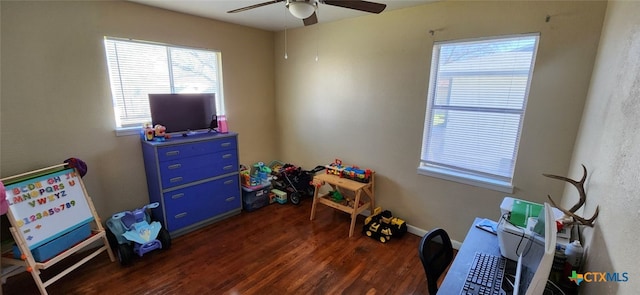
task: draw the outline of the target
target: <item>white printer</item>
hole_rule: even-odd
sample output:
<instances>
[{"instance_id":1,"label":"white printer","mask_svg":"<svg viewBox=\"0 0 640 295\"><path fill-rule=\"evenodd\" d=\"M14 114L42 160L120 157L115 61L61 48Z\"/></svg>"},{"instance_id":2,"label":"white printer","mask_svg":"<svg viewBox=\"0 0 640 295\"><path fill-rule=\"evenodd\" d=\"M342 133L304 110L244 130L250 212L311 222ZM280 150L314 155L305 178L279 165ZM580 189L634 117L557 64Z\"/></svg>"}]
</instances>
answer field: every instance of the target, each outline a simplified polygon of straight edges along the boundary
<instances>
[{"instance_id":1,"label":"white printer","mask_svg":"<svg viewBox=\"0 0 640 295\"><path fill-rule=\"evenodd\" d=\"M501 255L509 259L516 261L518 260L518 254L522 253L531 237L537 223L539 214L542 211L543 205L510 197L505 197L500 207L501 211L501 216L498 222L497 233ZM570 240L558 231L557 247L563 248ZM562 216L562 212L554 208L554 212Z\"/></svg>"},{"instance_id":2,"label":"white printer","mask_svg":"<svg viewBox=\"0 0 640 295\"><path fill-rule=\"evenodd\" d=\"M509 259L516 261L518 260L518 254L522 253L531 239L532 231L537 223L538 217L543 207L543 205L510 197L505 197L500 207L501 211L501 217L498 223L497 233L501 255Z\"/></svg>"}]
</instances>

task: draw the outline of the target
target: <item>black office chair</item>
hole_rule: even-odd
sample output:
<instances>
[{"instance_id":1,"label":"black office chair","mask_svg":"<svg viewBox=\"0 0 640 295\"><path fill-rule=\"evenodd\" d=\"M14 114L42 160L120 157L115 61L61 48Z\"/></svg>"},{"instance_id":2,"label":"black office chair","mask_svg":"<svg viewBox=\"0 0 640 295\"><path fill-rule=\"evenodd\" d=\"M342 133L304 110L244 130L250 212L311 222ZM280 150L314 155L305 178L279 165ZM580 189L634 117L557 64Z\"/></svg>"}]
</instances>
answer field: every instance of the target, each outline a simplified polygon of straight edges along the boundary
<instances>
[{"instance_id":1,"label":"black office chair","mask_svg":"<svg viewBox=\"0 0 640 295\"><path fill-rule=\"evenodd\" d=\"M426 274L429 294L434 295L437 293L438 289L437 281L450 264L453 259L453 249L451 241L446 231L440 228L436 228L427 233L421 240L419 246L419 255L423 265Z\"/></svg>"}]
</instances>

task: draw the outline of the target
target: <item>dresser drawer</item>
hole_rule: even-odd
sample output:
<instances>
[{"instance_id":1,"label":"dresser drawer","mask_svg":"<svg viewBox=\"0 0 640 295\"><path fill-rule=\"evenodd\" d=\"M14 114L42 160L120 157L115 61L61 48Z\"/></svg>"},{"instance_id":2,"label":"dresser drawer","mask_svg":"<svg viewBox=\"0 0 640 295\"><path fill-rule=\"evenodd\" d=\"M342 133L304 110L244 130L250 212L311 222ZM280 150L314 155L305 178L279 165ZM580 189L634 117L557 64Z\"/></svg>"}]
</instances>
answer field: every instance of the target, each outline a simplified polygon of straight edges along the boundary
<instances>
[{"instance_id":1,"label":"dresser drawer","mask_svg":"<svg viewBox=\"0 0 640 295\"><path fill-rule=\"evenodd\" d=\"M180 159L170 161L160 162L160 168L161 180L163 189L177 186L200 180L238 171L238 159L236 150L228 150L219 152L201 155L200 156Z\"/></svg>"},{"instance_id":2,"label":"dresser drawer","mask_svg":"<svg viewBox=\"0 0 640 295\"><path fill-rule=\"evenodd\" d=\"M179 144L168 146L158 147L158 161L161 162L191 157L216 152L230 150L236 150L237 142L235 137L229 137L220 139L184 144Z\"/></svg>"},{"instance_id":3,"label":"dresser drawer","mask_svg":"<svg viewBox=\"0 0 640 295\"><path fill-rule=\"evenodd\" d=\"M164 194L164 202L166 214L167 227L169 231L174 231L198 222L211 218L215 216L241 207L241 198L239 190L239 183L238 174L220 179L200 184L169 192Z\"/></svg>"}]
</instances>

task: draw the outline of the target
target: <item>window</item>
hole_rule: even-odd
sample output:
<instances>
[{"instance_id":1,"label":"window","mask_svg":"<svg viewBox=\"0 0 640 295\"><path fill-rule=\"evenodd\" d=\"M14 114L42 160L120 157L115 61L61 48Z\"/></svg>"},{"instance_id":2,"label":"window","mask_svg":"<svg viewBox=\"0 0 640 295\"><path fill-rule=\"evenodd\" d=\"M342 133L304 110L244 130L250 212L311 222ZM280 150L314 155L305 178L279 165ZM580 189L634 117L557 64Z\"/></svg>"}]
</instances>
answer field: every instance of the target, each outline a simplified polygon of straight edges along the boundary
<instances>
[{"instance_id":1,"label":"window","mask_svg":"<svg viewBox=\"0 0 640 295\"><path fill-rule=\"evenodd\" d=\"M216 101L216 108L219 114L224 114L224 104L221 88L220 53L215 51L180 47L148 42L117 39L106 37L105 46L111 84L112 95L117 131L132 129L136 130L144 123L151 121L148 99L148 93L215 93ZM118 134L126 134L125 131Z\"/></svg>"},{"instance_id":2,"label":"window","mask_svg":"<svg viewBox=\"0 0 640 295\"><path fill-rule=\"evenodd\" d=\"M511 193L513 189L512 179L515 165L522 125L538 42L539 34L523 35L474 40L438 42L434 44L420 165L418 169L418 173Z\"/></svg>"}]
</instances>

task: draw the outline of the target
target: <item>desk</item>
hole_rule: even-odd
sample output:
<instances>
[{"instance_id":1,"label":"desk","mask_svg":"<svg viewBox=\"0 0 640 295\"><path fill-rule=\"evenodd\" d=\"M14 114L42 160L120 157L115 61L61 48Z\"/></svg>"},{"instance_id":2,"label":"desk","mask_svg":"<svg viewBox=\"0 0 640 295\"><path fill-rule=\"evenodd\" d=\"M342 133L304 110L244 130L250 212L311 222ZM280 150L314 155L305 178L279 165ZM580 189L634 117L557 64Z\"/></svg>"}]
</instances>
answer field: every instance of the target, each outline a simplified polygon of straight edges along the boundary
<instances>
[{"instance_id":1,"label":"desk","mask_svg":"<svg viewBox=\"0 0 640 295\"><path fill-rule=\"evenodd\" d=\"M370 181L367 183L363 183L339 177L339 176L328 174L322 174L314 176L313 181L316 184L313 198L313 202L310 219L312 221L315 217L316 208L318 203L323 204L338 210L349 213L351 216L351 221L349 233L349 237L352 237L354 232L356 216L368 208L373 212L375 203L374 190L374 179L375 173L372 173ZM342 195L346 191L352 192L355 196L351 206L335 202L331 200L329 194L319 196L320 184L328 184L332 187L334 191L339 191ZM366 195L370 200L361 202L361 200L362 195Z\"/></svg>"},{"instance_id":2,"label":"desk","mask_svg":"<svg viewBox=\"0 0 640 295\"><path fill-rule=\"evenodd\" d=\"M470 268L476 252L481 252L493 255L500 256L499 244L497 236L483 230L476 228L475 225L483 219L477 217L472 224L462 245L457 254L455 259L449 269L446 276L439 289L442 291L437 294L459 294L465 282L468 271ZM561 294L576 295L578 290L574 284L569 282L568 277L562 282L569 285L560 284L563 294L556 288L550 288L551 284L548 284L544 294ZM508 259L506 272L515 276L515 268L516 262Z\"/></svg>"},{"instance_id":3,"label":"desk","mask_svg":"<svg viewBox=\"0 0 640 295\"><path fill-rule=\"evenodd\" d=\"M483 218L476 218L472 224L470 229L467 234L444 280L439 288L439 294L458 294L463 286L472 263L476 252L483 252L489 254L500 256L497 236L483 230L478 229L474 226Z\"/></svg>"}]
</instances>

